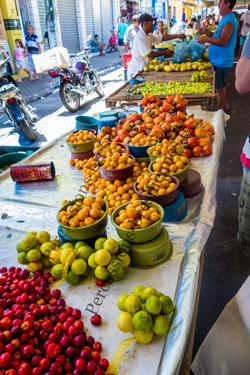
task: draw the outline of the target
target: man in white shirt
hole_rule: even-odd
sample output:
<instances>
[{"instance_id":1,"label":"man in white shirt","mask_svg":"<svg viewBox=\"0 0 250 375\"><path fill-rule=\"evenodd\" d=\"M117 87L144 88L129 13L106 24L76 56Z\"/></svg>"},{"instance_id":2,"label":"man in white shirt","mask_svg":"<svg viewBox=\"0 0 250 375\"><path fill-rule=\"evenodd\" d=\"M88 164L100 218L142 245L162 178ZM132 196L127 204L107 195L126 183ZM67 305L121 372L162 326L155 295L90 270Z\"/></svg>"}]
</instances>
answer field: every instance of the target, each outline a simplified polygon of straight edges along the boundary
<instances>
[{"instance_id":1,"label":"man in white shirt","mask_svg":"<svg viewBox=\"0 0 250 375\"><path fill-rule=\"evenodd\" d=\"M124 38L124 42L128 50L129 48L132 52L133 46L133 42L134 38L139 31L139 23L138 21L139 17L138 15L134 15L132 18L132 23L127 29Z\"/></svg>"},{"instance_id":2,"label":"man in white shirt","mask_svg":"<svg viewBox=\"0 0 250 375\"><path fill-rule=\"evenodd\" d=\"M134 38L132 58L129 65L128 72L128 80L136 76L139 72L143 70L148 63L149 59L153 59L160 56L164 56L171 57L175 52L168 50L158 51L156 52L152 51L153 45L159 44L163 41L168 41L177 38L185 39L185 34L168 35L156 35L152 33L155 20L151 15L147 14L143 14L139 19L139 23L141 26L139 31Z\"/></svg>"},{"instance_id":3,"label":"man in white shirt","mask_svg":"<svg viewBox=\"0 0 250 375\"><path fill-rule=\"evenodd\" d=\"M250 30L250 3L248 6L248 11L242 15L239 28L240 40L239 57L240 57L245 41Z\"/></svg>"}]
</instances>

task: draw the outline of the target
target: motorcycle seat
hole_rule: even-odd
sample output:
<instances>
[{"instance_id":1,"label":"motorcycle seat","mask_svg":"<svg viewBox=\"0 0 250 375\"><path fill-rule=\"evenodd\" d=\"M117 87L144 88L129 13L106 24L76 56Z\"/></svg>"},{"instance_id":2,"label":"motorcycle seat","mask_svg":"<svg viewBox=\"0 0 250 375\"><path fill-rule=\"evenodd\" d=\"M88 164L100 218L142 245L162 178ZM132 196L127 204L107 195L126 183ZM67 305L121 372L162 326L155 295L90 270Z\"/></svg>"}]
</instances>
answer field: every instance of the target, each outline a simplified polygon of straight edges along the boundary
<instances>
[{"instance_id":1,"label":"motorcycle seat","mask_svg":"<svg viewBox=\"0 0 250 375\"><path fill-rule=\"evenodd\" d=\"M78 73L78 69L76 68L68 68L66 69L74 74L77 74Z\"/></svg>"},{"instance_id":2,"label":"motorcycle seat","mask_svg":"<svg viewBox=\"0 0 250 375\"><path fill-rule=\"evenodd\" d=\"M0 87L0 93L7 92L11 90L13 90L13 88L15 88L14 84L10 83L9 84L5 84Z\"/></svg>"}]
</instances>

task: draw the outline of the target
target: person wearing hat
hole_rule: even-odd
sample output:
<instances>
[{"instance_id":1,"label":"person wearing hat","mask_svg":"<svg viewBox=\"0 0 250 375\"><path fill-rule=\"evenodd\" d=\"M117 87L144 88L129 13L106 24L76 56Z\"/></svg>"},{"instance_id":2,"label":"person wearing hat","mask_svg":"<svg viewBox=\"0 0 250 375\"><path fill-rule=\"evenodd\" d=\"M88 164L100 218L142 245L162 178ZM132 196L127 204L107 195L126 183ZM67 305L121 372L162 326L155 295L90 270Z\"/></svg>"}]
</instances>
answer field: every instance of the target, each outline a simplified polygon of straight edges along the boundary
<instances>
[{"instance_id":1,"label":"person wearing hat","mask_svg":"<svg viewBox=\"0 0 250 375\"><path fill-rule=\"evenodd\" d=\"M140 28L139 32L135 36L133 45L132 58L129 65L128 72L128 79L130 80L131 78L136 76L139 72L143 70L148 63L149 59L153 59L160 56L164 56L171 57L175 52L168 50L158 51L156 52L152 50L153 46L159 44L163 41L168 41L177 38L185 39L185 34L165 35L157 35L153 34L153 28L155 20L152 16L146 13L140 16L139 20Z\"/></svg>"}]
</instances>

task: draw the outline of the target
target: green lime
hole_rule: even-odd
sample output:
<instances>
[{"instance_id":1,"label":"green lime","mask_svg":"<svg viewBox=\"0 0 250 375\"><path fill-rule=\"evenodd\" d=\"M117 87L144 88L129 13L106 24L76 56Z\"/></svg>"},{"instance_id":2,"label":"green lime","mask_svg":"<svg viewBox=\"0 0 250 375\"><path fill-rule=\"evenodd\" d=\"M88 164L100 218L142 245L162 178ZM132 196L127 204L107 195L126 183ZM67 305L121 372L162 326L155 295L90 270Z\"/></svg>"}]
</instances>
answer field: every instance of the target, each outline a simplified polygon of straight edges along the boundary
<instances>
[{"instance_id":1,"label":"green lime","mask_svg":"<svg viewBox=\"0 0 250 375\"><path fill-rule=\"evenodd\" d=\"M40 249L41 253L45 256L50 256L50 254L53 249L54 248L52 243L50 242L44 242L40 247Z\"/></svg>"},{"instance_id":2,"label":"green lime","mask_svg":"<svg viewBox=\"0 0 250 375\"><path fill-rule=\"evenodd\" d=\"M114 278L123 271L122 261L121 263L121 261L117 259L113 259L109 264L107 268L107 269L109 273L111 278Z\"/></svg>"},{"instance_id":3,"label":"green lime","mask_svg":"<svg viewBox=\"0 0 250 375\"><path fill-rule=\"evenodd\" d=\"M54 239L50 241L52 244L52 249L55 250L59 250L60 246L60 242L57 240Z\"/></svg>"},{"instance_id":4,"label":"green lime","mask_svg":"<svg viewBox=\"0 0 250 375\"><path fill-rule=\"evenodd\" d=\"M103 249L103 246L104 242L108 239L104 238L100 238L96 240L95 243L94 247L95 251L97 251Z\"/></svg>"},{"instance_id":5,"label":"green lime","mask_svg":"<svg viewBox=\"0 0 250 375\"><path fill-rule=\"evenodd\" d=\"M125 333L132 332L134 331L134 327L132 321L132 315L128 312L123 312L119 314L117 318L117 326L119 330Z\"/></svg>"},{"instance_id":6,"label":"green lime","mask_svg":"<svg viewBox=\"0 0 250 375\"><path fill-rule=\"evenodd\" d=\"M62 264L66 265L66 262L69 265L71 265L76 258L76 253L74 249L70 248L66 248L62 250L60 256L60 260Z\"/></svg>"},{"instance_id":7,"label":"green lime","mask_svg":"<svg viewBox=\"0 0 250 375\"><path fill-rule=\"evenodd\" d=\"M34 273L35 272L39 270L42 270L43 268L43 263L40 261L35 263L32 262L28 264L28 269L29 271Z\"/></svg>"},{"instance_id":8,"label":"green lime","mask_svg":"<svg viewBox=\"0 0 250 375\"><path fill-rule=\"evenodd\" d=\"M146 311L146 304L144 303L142 304L141 305L141 309L142 311Z\"/></svg>"},{"instance_id":9,"label":"green lime","mask_svg":"<svg viewBox=\"0 0 250 375\"><path fill-rule=\"evenodd\" d=\"M92 269L93 267L93 269L97 267L98 265L95 261L95 253L93 253L89 256L88 260L88 264Z\"/></svg>"},{"instance_id":10,"label":"green lime","mask_svg":"<svg viewBox=\"0 0 250 375\"><path fill-rule=\"evenodd\" d=\"M91 269L87 264L87 267L84 273L80 275L82 276L81 277L85 278L88 277L91 270Z\"/></svg>"},{"instance_id":11,"label":"green lime","mask_svg":"<svg viewBox=\"0 0 250 375\"><path fill-rule=\"evenodd\" d=\"M83 260L87 261L89 257L93 252L93 249L91 247L87 246L83 246L76 250L77 258L85 259Z\"/></svg>"},{"instance_id":12,"label":"green lime","mask_svg":"<svg viewBox=\"0 0 250 375\"><path fill-rule=\"evenodd\" d=\"M112 239L108 239L104 242L103 247L104 249L109 251L111 254L115 254L119 249L119 245L117 241L116 240L111 238Z\"/></svg>"},{"instance_id":13,"label":"green lime","mask_svg":"<svg viewBox=\"0 0 250 375\"><path fill-rule=\"evenodd\" d=\"M37 232L36 231L32 231L28 233L27 234L27 235L31 235L36 237L37 236Z\"/></svg>"},{"instance_id":14,"label":"green lime","mask_svg":"<svg viewBox=\"0 0 250 375\"><path fill-rule=\"evenodd\" d=\"M49 257L51 263L53 264L57 264L61 263L60 258L60 254L61 256L62 249L57 249L59 250L52 250Z\"/></svg>"},{"instance_id":15,"label":"green lime","mask_svg":"<svg viewBox=\"0 0 250 375\"><path fill-rule=\"evenodd\" d=\"M18 243L16 249L18 253L24 252L23 251L21 247L21 243L22 242Z\"/></svg>"},{"instance_id":16,"label":"green lime","mask_svg":"<svg viewBox=\"0 0 250 375\"><path fill-rule=\"evenodd\" d=\"M168 315L168 314L172 313L175 307L171 298L168 296L163 295L163 296L160 297L160 300L162 304L162 312L164 315Z\"/></svg>"},{"instance_id":17,"label":"green lime","mask_svg":"<svg viewBox=\"0 0 250 375\"><path fill-rule=\"evenodd\" d=\"M152 287L147 287L142 291L141 298L143 302L147 300L150 296L157 296L157 292L158 293L156 289Z\"/></svg>"},{"instance_id":18,"label":"green lime","mask_svg":"<svg viewBox=\"0 0 250 375\"><path fill-rule=\"evenodd\" d=\"M167 333L168 332L169 324L168 320L165 316L161 315L159 315L155 317L154 321L153 328L152 328L155 334L156 333L158 335L163 335Z\"/></svg>"},{"instance_id":19,"label":"green lime","mask_svg":"<svg viewBox=\"0 0 250 375\"><path fill-rule=\"evenodd\" d=\"M125 270L123 269L114 277L113 278L114 281L119 281L123 279L125 275Z\"/></svg>"},{"instance_id":20,"label":"green lime","mask_svg":"<svg viewBox=\"0 0 250 375\"><path fill-rule=\"evenodd\" d=\"M120 253L117 257L117 259L121 260L122 262L122 266L125 268L129 266L131 262L131 258L130 257L127 253L123 252L124 253Z\"/></svg>"},{"instance_id":21,"label":"green lime","mask_svg":"<svg viewBox=\"0 0 250 375\"><path fill-rule=\"evenodd\" d=\"M76 275L70 270L69 270L66 278L66 282L70 285L75 285L79 283L80 279L80 277Z\"/></svg>"},{"instance_id":22,"label":"green lime","mask_svg":"<svg viewBox=\"0 0 250 375\"><path fill-rule=\"evenodd\" d=\"M58 264L54 265L51 269L51 272L52 276L58 279L61 279L62 277L63 272L64 268L64 265L62 264Z\"/></svg>"},{"instance_id":23,"label":"green lime","mask_svg":"<svg viewBox=\"0 0 250 375\"><path fill-rule=\"evenodd\" d=\"M37 241L38 239L39 244L44 244L42 243L49 242L50 240L50 234L46 231L42 231L40 232L36 235Z\"/></svg>"},{"instance_id":24,"label":"green lime","mask_svg":"<svg viewBox=\"0 0 250 375\"><path fill-rule=\"evenodd\" d=\"M95 261L98 265L102 266L106 266L110 263L111 259L111 255L109 251L104 249L100 249L102 250L98 250L95 254Z\"/></svg>"},{"instance_id":25,"label":"green lime","mask_svg":"<svg viewBox=\"0 0 250 375\"><path fill-rule=\"evenodd\" d=\"M132 315L139 311L141 306L141 302L138 296L134 295L130 295L132 296L127 297L124 302L124 307L126 311L131 313Z\"/></svg>"},{"instance_id":26,"label":"green lime","mask_svg":"<svg viewBox=\"0 0 250 375\"><path fill-rule=\"evenodd\" d=\"M73 244L71 243L64 243L61 247L61 249L70 248L74 249L75 248Z\"/></svg>"},{"instance_id":27,"label":"green lime","mask_svg":"<svg viewBox=\"0 0 250 375\"><path fill-rule=\"evenodd\" d=\"M47 267L51 267L52 266L52 262L51 264L49 257L43 257L42 260L43 266L49 268Z\"/></svg>"},{"instance_id":28,"label":"green lime","mask_svg":"<svg viewBox=\"0 0 250 375\"><path fill-rule=\"evenodd\" d=\"M71 271L76 275L81 275L85 272L87 268L87 264L85 260L81 259L76 259L71 265Z\"/></svg>"},{"instance_id":29,"label":"green lime","mask_svg":"<svg viewBox=\"0 0 250 375\"><path fill-rule=\"evenodd\" d=\"M127 294L123 294L119 296L117 300L117 305L118 309L124 312L126 311L125 307L124 306L125 299L130 295Z\"/></svg>"},{"instance_id":30,"label":"green lime","mask_svg":"<svg viewBox=\"0 0 250 375\"><path fill-rule=\"evenodd\" d=\"M164 296L164 294L160 292L157 292L157 297L160 298L162 296Z\"/></svg>"},{"instance_id":31,"label":"green lime","mask_svg":"<svg viewBox=\"0 0 250 375\"><path fill-rule=\"evenodd\" d=\"M145 288L144 286L138 286L134 288L132 292L132 294L139 295L140 296Z\"/></svg>"},{"instance_id":32,"label":"green lime","mask_svg":"<svg viewBox=\"0 0 250 375\"><path fill-rule=\"evenodd\" d=\"M27 252L27 258L28 262L36 262L40 261L41 257L41 253L39 250L35 249L32 249Z\"/></svg>"},{"instance_id":33,"label":"green lime","mask_svg":"<svg viewBox=\"0 0 250 375\"><path fill-rule=\"evenodd\" d=\"M118 243L119 247L119 252L120 252L124 253L122 252L129 253L130 251L130 243L128 241L124 240L120 240Z\"/></svg>"},{"instance_id":34,"label":"green lime","mask_svg":"<svg viewBox=\"0 0 250 375\"><path fill-rule=\"evenodd\" d=\"M135 329L141 331L145 332L151 329L153 325L153 320L150 314L146 311L138 311L133 317L133 324Z\"/></svg>"},{"instance_id":35,"label":"green lime","mask_svg":"<svg viewBox=\"0 0 250 375\"><path fill-rule=\"evenodd\" d=\"M146 332L134 330L134 335L137 341L143 344L146 344L153 340L154 334L154 333L152 329Z\"/></svg>"},{"instance_id":36,"label":"green lime","mask_svg":"<svg viewBox=\"0 0 250 375\"><path fill-rule=\"evenodd\" d=\"M18 258L18 262L21 264L27 264L28 262L27 257L27 253L25 252L21 252L20 254L19 252Z\"/></svg>"},{"instance_id":37,"label":"green lime","mask_svg":"<svg viewBox=\"0 0 250 375\"><path fill-rule=\"evenodd\" d=\"M157 315L161 312L162 306L162 304L159 298L155 296L151 296L147 299L146 304L146 311L153 315Z\"/></svg>"},{"instance_id":38,"label":"green lime","mask_svg":"<svg viewBox=\"0 0 250 375\"><path fill-rule=\"evenodd\" d=\"M81 247L85 246L89 246L88 245L85 241L78 241L75 245L75 250L77 250Z\"/></svg>"},{"instance_id":39,"label":"green lime","mask_svg":"<svg viewBox=\"0 0 250 375\"><path fill-rule=\"evenodd\" d=\"M27 235L21 242L21 247L22 251L28 251L33 248L38 244L38 242L35 236L29 235Z\"/></svg>"},{"instance_id":40,"label":"green lime","mask_svg":"<svg viewBox=\"0 0 250 375\"><path fill-rule=\"evenodd\" d=\"M106 267L98 265L95 269L94 273L97 279L98 277L100 280L104 280L108 278L109 274Z\"/></svg>"}]
</instances>

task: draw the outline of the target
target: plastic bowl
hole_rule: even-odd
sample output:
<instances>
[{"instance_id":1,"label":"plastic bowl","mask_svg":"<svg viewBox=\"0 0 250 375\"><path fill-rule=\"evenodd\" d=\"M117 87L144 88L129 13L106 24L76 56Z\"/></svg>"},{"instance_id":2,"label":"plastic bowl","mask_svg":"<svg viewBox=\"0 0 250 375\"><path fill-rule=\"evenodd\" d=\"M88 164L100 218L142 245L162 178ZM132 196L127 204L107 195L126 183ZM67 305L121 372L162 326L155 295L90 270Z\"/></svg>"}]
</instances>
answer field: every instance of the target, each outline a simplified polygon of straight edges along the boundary
<instances>
[{"instance_id":1,"label":"plastic bowl","mask_svg":"<svg viewBox=\"0 0 250 375\"><path fill-rule=\"evenodd\" d=\"M105 205L105 212L103 216L98 220L92 224L88 226L82 227L78 227L72 228L61 223L62 222L58 219L58 215L60 211L64 211L66 210L68 206L73 205L78 201L83 199L76 199L74 200L69 202L62 207L58 212L57 217L57 221L62 228L63 226L65 234L69 237L73 239L80 240L86 240L97 236L102 232L103 232L106 227L108 222L108 216L107 218L109 206L106 201L104 201Z\"/></svg>"},{"instance_id":2,"label":"plastic bowl","mask_svg":"<svg viewBox=\"0 0 250 375\"><path fill-rule=\"evenodd\" d=\"M141 164L142 163L146 163L147 167L150 163L149 157L135 157L135 160L136 162Z\"/></svg>"},{"instance_id":3,"label":"plastic bowl","mask_svg":"<svg viewBox=\"0 0 250 375\"><path fill-rule=\"evenodd\" d=\"M91 151L83 153L75 153L71 152L71 157L72 159L76 159L83 160L88 159L94 156L94 153L91 149Z\"/></svg>"},{"instance_id":4,"label":"plastic bowl","mask_svg":"<svg viewBox=\"0 0 250 375\"><path fill-rule=\"evenodd\" d=\"M27 153L23 152L11 152L13 153L8 153L0 156L0 168L2 168L6 166L11 165L11 164L16 163L29 156ZM1 174L1 170L0 172Z\"/></svg>"},{"instance_id":5,"label":"plastic bowl","mask_svg":"<svg viewBox=\"0 0 250 375\"><path fill-rule=\"evenodd\" d=\"M129 202L123 204L117 208L115 210L112 214L111 217L112 224L115 226L117 233L119 237L130 242L135 243L144 243L152 240L157 237L160 233L162 229L162 222L164 215L164 211L162 207L156 203L151 201L143 201L141 202L150 207L155 207L161 215L161 219L152 225L146 228L133 230L126 229L122 228L115 223L115 220L121 210L125 209L127 205L132 204Z\"/></svg>"},{"instance_id":6,"label":"plastic bowl","mask_svg":"<svg viewBox=\"0 0 250 375\"><path fill-rule=\"evenodd\" d=\"M188 170L190 162L189 161L185 169L184 168L181 172L172 174L170 176L172 177L173 176L177 177L180 183L186 180L188 175ZM151 173L156 174L156 172L154 172L152 167L155 161L153 161L149 164L148 169Z\"/></svg>"},{"instance_id":7,"label":"plastic bowl","mask_svg":"<svg viewBox=\"0 0 250 375\"><path fill-rule=\"evenodd\" d=\"M86 142L78 143L71 143L66 141L67 144L70 151L74 153L85 153L93 150L96 139L95 134L93 139ZM92 134L93 132L93 131L89 129L84 129L90 131Z\"/></svg>"},{"instance_id":8,"label":"plastic bowl","mask_svg":"<svg viewBox=\"0 0 250 375\"><path fill-rule=\"evenodd\" d=\"M177 177L176 177L172 175L159 173L159 174L156 175L162 175L166 176L171 177L176 186L173 190L164 194L158 195L148 195L141 193L137 190L137 185L138 185L137 181L134 185L134 189L138 196L140 200L151 201L156 203L164 207L168 205L169 205L176 200L178 192L178 188L180 183Z\"/></svg>"},{"instance_id":9,"label":"plastic bowl","mask_svg":"<svg viewBox=\"0 0 250 375\"><path fill-rule=\"evenodd\" d=\"M122 143L118 143L117 141L117 145L119 145L125 150L119 154L123 154L127 152L129 153L128 147ZM96 153L95 152L93 149L94 156L95 155L97 160L98 160L103 157L106 157L104 156L106 155L102 156ZM108 144L111 144L111 142L108 142ZM107 149L108 151L108 148Z\"/></svg>"},{"instance_id":10,"label":"plastic bowl","mask_svg":"<svg viewBox=\"0 0 250 375\"><path fill-rule=\"evenodd\" d=\"M120 180L124 180L132 176L134 167L135 159L132 155L129 156L133 159L133 163L132 163L127 167L126 168L110 170L102 168L99 164L99 161L98 164L99 169L102 177L103 178L110 181Z\"/></svg>"},{"instance_id":11,"label":"plastic bowl","mask_svg":"<svg viewBox=\"0 0 250 375\"><path fill-rule=\"evenodd\" d=\"M155 145L159 142L159 138L156 143L148 146L132 146L129 144L131 141L131 139L126 142L126 143L129 149L131 154L136 157L148 157L147 151L149 147L151 147Z\"/></svg>"},{"instance_id":12,"label":"plastic bowl","mask_svg":"<svg viewBox=\"0 0 250 375\"><path fill-rule=\"evenodd\" d=\"M148 150L147 149L147 153L149 157L150 161L150 163L160 157L164 157L164 155L154 155L150 154ZM177 155L181 156L183 151L183 147L182 146L182 150L175 155Z\"/></svg>"},{"instance_id":13,"label":"plastic bowl","mask_svg":"<svg viewBox=\"0 0 250 375\"><path fill-rule=\"evenodd\" d=\"M79 130L83 129L86 130L92 129L98 132L98 126L99 122L96 118L88 116L78 116L75 118L76 122L76 129Z\"/></svg>"},{"instance_id":14,"label":"plastic bowl","mask_svg":"<svg viewBox=\"0 0 250 375\"><path fill-rule=\"evenodd\" d=\"M179 191L176 200L171 204L163 208L164 210L164 215L163 222L175 222L183 219L187 214L187 207L185 203L184 195L180 192Z\"/></svg>"}]
</instances>

